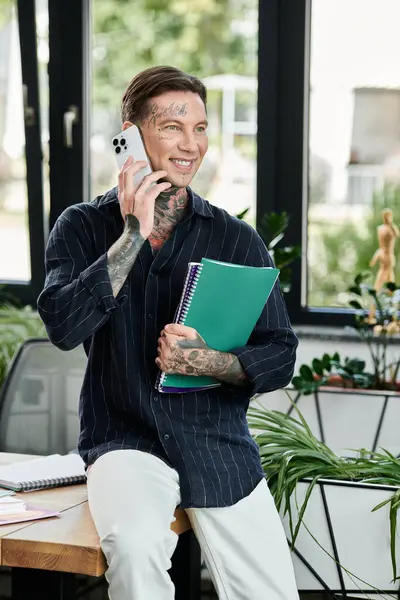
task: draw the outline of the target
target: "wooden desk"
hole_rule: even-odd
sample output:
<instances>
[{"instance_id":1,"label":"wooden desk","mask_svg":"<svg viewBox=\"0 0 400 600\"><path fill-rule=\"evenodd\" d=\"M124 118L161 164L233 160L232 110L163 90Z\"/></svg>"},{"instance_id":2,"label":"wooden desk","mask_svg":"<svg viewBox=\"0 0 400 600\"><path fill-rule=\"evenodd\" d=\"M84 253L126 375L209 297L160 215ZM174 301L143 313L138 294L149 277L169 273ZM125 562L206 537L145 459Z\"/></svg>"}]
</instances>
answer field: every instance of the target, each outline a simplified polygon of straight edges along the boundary
<instances>
[{"instance_id":1,"label":"wooden desk","mask_svg":"<svg viewBox=\"0 0 400 600\"><path fill-rule=\"evenodd\" d=\"M97 577L103 575L106 569L106 563L100 547L100 542L89 511L86 485L76 485L32 492L26 492L16 495L31 503L61 512L61 517L16 524L0 526L0 566L13 567L13 600L26 599L36 586L40 586L42 600L49 599L53 600L73 598L72 577L62 577L62 573L69 574L80 574ZM171 577L176 585L176 599L181 598L185 600L193 599L200 594L200 554L186 514L183 510L177 509L175 513L176 520L172 525L172 529L181 536L172 561ZM31 458L27 455L0 453L0 465ZM42 596L46 588L49 592L49 596Z\"/></svg>"}]
</instances>

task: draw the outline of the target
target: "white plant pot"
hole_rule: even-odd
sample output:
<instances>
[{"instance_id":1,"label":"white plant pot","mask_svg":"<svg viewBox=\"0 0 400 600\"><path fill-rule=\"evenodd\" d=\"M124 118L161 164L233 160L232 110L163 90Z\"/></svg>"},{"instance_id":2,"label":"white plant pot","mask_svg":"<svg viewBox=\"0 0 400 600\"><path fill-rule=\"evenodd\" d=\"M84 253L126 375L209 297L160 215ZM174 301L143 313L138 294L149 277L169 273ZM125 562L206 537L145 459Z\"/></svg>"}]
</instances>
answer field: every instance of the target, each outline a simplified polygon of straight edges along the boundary
<instances>
[{"instance_id":1,"label":"white plant pot","mask_svg":"<svg viewBox=\"0 0 400 600\"><path fill-rule=\"evenodd\" d=\"M390 551L389 505L371 513L375 506L391 496L398 488L394 487L325 480L321 480L312 492L303 520L308 528L321 545L331 556L335 555L334 542L341 565L366 582L383 592L398 592L399 583L392 583L392 569ZM341 593L343 586L347 592L360 593L360 588L370 596L373 591L367 584L356 579L352 580L343 569L339 569L334 561L317 544L302 525L296 542L295 548L311 566L330 590ZM300 591L324 590L324 586L294 551L292 554L298 587ZM298 507L302 505L309 483L305 481L298 484L296 492ZM283 522L288 539L290 540L289 518L285 515ZM292 495L291 504L295 523L298 513L295 500ZM400 570L400 552L399 535L396 541L398 570ZM325 494L327 511L324 505L323 494ZM339 571L343 578L341 582Z\"/></svg>"},{"instance_id":2,"label":"white plant pot","mask_svg":"<svg viewBox=\"0 0 400 600\"><path fill-rule=\"evenodd\" d=\"M387 449L395 455L400 454L400 437L398 431L398 425L400 421L400 393L391 392L360 390L356 392L339 388L321 388L318 393L318 405L314 395L302 395L298 400L297 405L314 434L319 440L323 441L336 453L341 456L352 456L356 455L355 449L364 448L369 450L383 448ZM258 396L256 400L266 408L287 413L291 406L290 402L284 390L278 390L272 393ZM298 393L292 389L287 389L293 401ZM296 418L296 413L292 410L291 415Z\"/></svg>"}]
</instances>

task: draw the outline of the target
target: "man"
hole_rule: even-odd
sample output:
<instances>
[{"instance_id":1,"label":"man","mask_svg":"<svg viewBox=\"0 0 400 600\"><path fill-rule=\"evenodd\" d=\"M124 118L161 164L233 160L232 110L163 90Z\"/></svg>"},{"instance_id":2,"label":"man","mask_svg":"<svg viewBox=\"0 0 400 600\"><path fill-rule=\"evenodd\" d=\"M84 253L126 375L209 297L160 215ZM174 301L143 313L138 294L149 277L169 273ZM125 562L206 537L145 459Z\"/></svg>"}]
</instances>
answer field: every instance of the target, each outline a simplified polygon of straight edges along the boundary
<instances>
[{"instance_id":1,"label":"man","mask_svg":"<svg viewBox=\"0 0 400 600\"><path fill-rule=\"evenodd\" d=\"M245 416L251 394L279 389L290 381L294 367L297 339L292 331L278 284L274 289L247 345L225 353L210 349L194 329L171 324L180 296L188 263L206 257L227 262L269 267L273 264L256 230L199 197L188 187L207 150L206 90L200 80L171 67L155 67L138 74L129 84L122 101L123 130L136 123L140 128L153 171L136 190L132 178L146 164L127 159L119 175L118 187L89 203L70 206L59 218L51 234L46 252L47 278L37 304L51 341L65 351L83 343L89 359L80 402L80 453L88 466L88 491L90 508L109 567L107 573L111 600L173 600L175 590L167 572L178 538L170 527L177 504L185 508L202 549L220 600L287 600L297 598L292 565L283 529L261 468L257 447L249 432ZM222 382L221 387L185 394L161 394L154 390L158 369L171 373L214 376Z\"/></svg>"}]
</instances>

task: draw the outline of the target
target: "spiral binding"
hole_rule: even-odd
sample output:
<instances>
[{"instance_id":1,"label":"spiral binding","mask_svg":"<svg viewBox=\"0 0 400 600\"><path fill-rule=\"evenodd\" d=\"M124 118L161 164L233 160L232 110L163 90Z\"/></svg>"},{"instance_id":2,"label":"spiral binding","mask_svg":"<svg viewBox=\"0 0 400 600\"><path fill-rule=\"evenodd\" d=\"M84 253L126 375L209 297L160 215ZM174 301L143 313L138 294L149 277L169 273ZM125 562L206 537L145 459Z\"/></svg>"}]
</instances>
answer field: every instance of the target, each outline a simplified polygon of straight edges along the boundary
<instances>
[{"instance_id":1,"label":"spiral binding","mask_svg":"<svg viewBox=\"0 0 400 600\"><path fill-rule=\"evenodd\" d=\"M86 480L86 475L78 475L76 476L69 476L46 479L33 480L21 482L21 484L18 491L27 491L57 487L62 486L72 485L80 483L84 483Z\"/></svg>"},{"instance_id":2,"label":"spiral binding","mask_svg":"<svg viewBox=\"0 0 400 600\"><path fill-rule=\"evenodd\" d=\"M186 320L189 309L198 283L202 270L203 265L195 265L193 269L191 277L189 279L188 285L183 294L181 304L181 310L178 316L178 323L184 325Z\"/></svg>"},{"instance_id":3,"label":"spiral binding","mask_svg":"<svg viewBox=\"0 0 400 600\"><path fill-rule=\"evenodd\" d=\"M175 323L179 323L179 317L181 313L183 300L190 283L193 276L193 270L195 263L189 263L187 271L185 278L183 289L179 303L178 307L175 313L173 322Z\"/></svg>"},{"instance_id":4,"label":"spiral binding","mask_svg":"<svg viewBox=\"0 0 400 600\"><path fill-rule=\"evenodd\" d=\"M186 320L191 303L204 265L200 263L189 263L181 299L175 314L174 322L180 324L184 325ZM167 373L161 372L157 378L156 387L158 391L162 391L162 388L166 381L167 377Z\"/></svg>"}]
</instances>

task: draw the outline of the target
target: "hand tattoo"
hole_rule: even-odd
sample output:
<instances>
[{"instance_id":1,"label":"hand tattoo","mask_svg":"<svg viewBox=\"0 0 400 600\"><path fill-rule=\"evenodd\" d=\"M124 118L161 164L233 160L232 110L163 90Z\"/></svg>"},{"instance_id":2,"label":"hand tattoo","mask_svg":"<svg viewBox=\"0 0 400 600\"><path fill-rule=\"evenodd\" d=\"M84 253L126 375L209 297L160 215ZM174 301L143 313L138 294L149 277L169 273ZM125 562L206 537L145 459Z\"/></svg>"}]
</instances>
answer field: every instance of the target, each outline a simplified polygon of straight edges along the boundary
<instances>
[{"instance_id":1,"label":"hand tattoo","mask_svg":"<svg viewBox=\"0 0 400 600\"><path fill-rule=\"evenodd\" d=\"M114 296L116 297L123 285L134 263L145 240L140 233L140 225L138 220L133 214L127 214L125 220L125 225L124 230L121 236L109 249L107 255L107 266Z\"/></svg>"},{"instance_id":2,"label":"hand tattoo","mask_svg":"<svg viewBox=\"0 0 400 600\"><path fill-rule=\"evenodd\" d=\"M176 345L171 349L172 355L168 362L168 371L172 373L179 373L187 375L200 376L211 376L224 382L235 385L246 385L246 376L239 360L236 355L226 352L220 352L209 348L199 334L195 339L186 339L177 341Z\"/></svg>"},{"instance_id":3,"label":"hand tattoo","mask_svg":"<svg viewBox=\"0 0 400 600\"><path fill-rule=\"evenodd\" d=\"M199 334L196 335L198 336L194 339L188 339L188 338L181 340L178 341L177 345L182 349L195 349L208 348L207 344Z\"/></svg>"}]
</instances>

